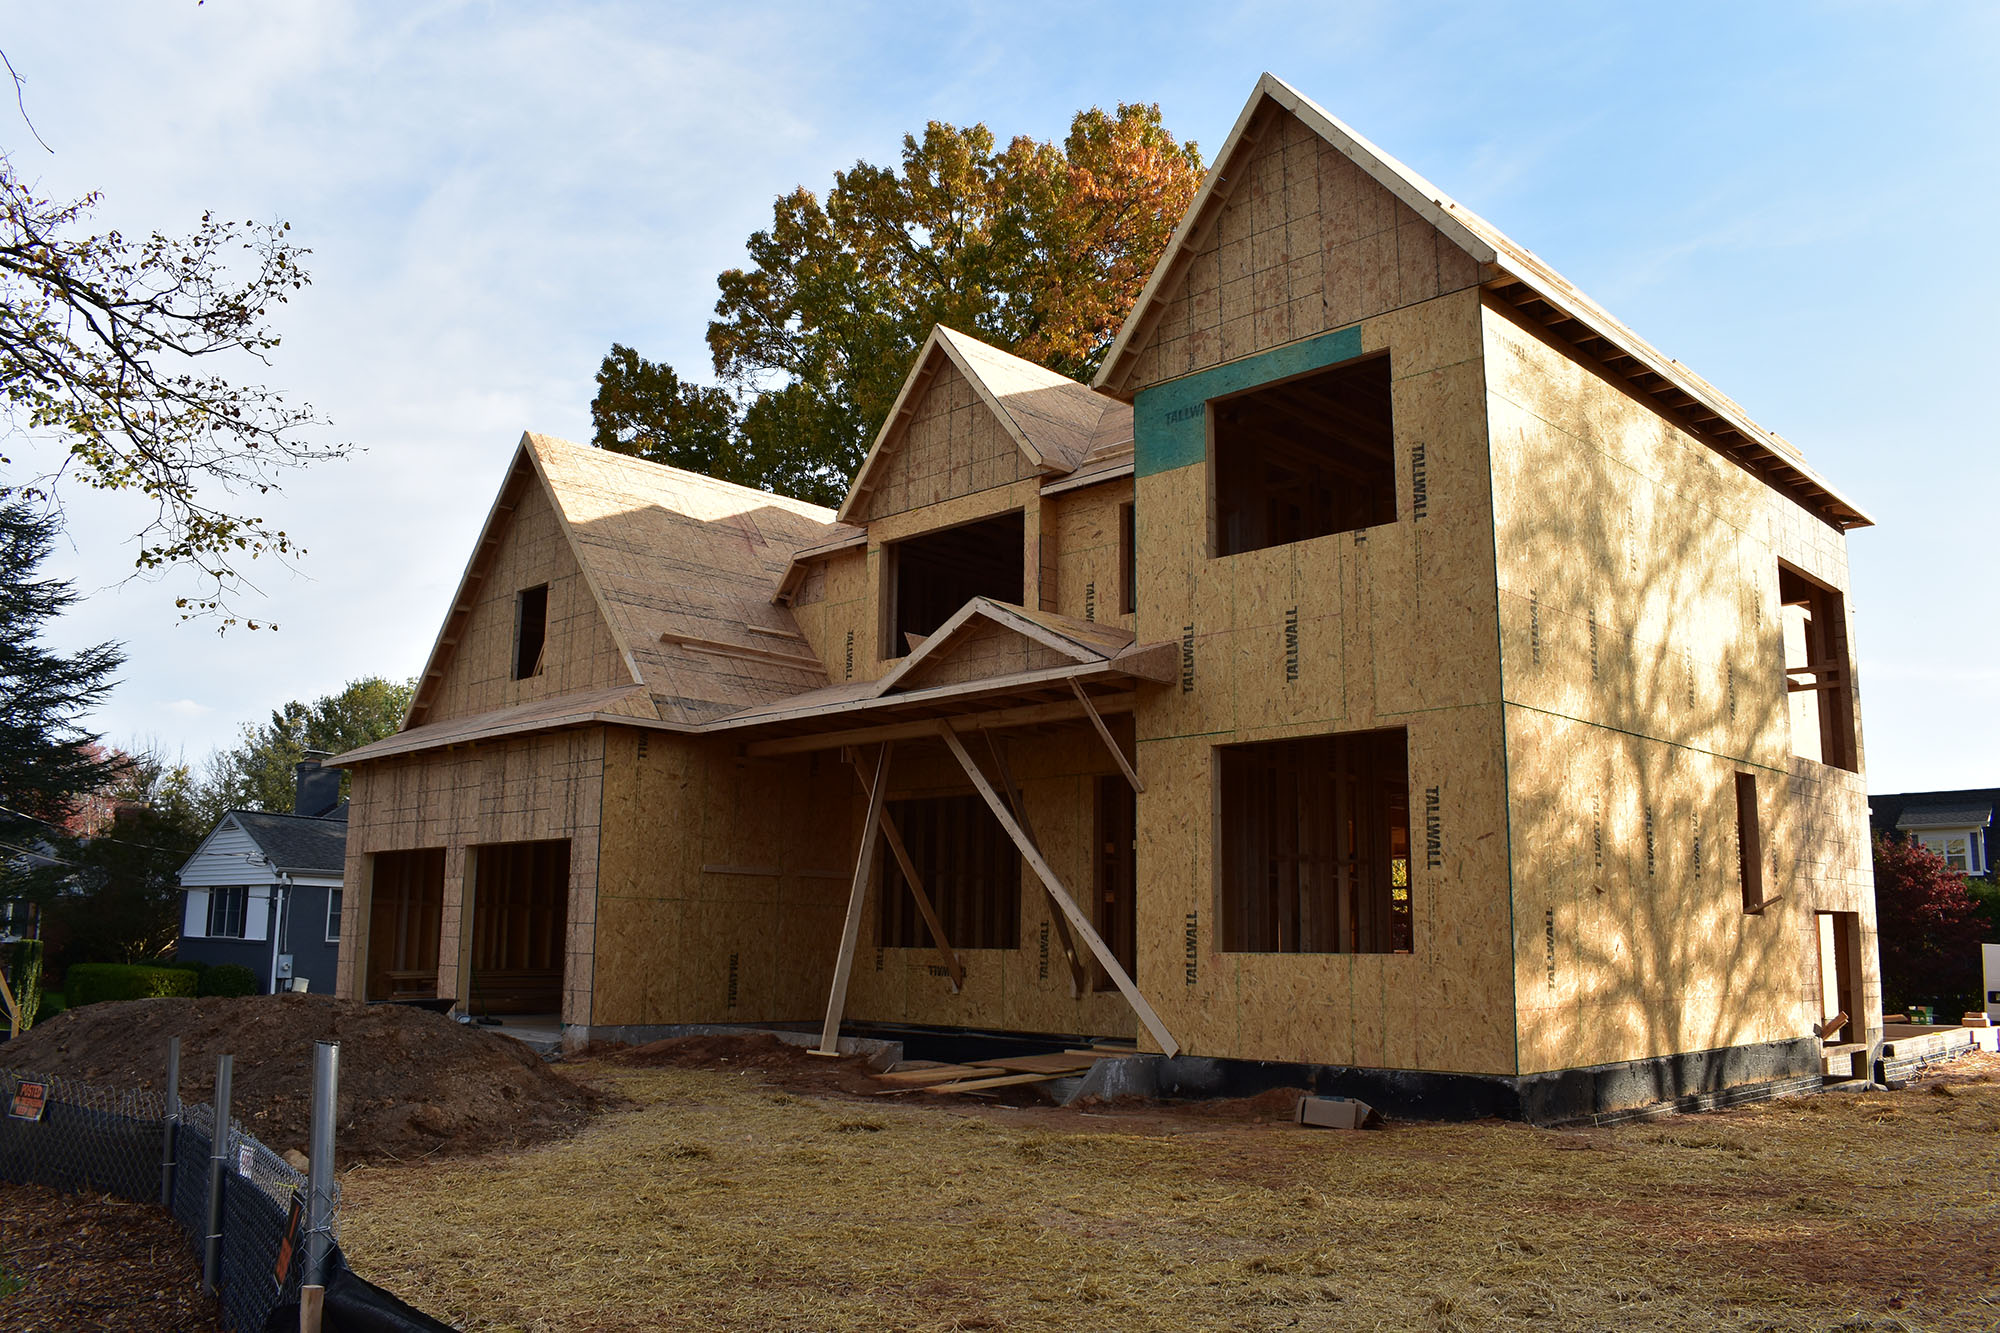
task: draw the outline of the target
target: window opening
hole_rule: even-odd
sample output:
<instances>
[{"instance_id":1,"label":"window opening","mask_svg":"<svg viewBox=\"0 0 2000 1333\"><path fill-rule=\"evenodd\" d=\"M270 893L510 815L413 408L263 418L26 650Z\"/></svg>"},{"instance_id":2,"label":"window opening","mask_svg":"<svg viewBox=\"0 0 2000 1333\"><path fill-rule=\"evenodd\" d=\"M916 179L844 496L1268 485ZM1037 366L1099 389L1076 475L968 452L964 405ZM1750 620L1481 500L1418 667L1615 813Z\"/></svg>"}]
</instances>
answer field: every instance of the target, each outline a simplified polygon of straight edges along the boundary
<instances>
[{"instance_id":1,"label":"window opening","mask_svg":"<svg viewBox=\"0 0 2000 1333\"><path fill-rule=\"evenodd\" d=\"M546 634L548 586L544 584L522 590L517 596L517 624L514 678L519 681L541 673Z\"/></svg>"},{"instance_id":2,"label":"window opening","mask_svg":"<svg viewBox=\"0 0 2000 1333\"><path fill-rule=\"evenodd\" d=\"M1127 614L1136 613L1136 504L1125 504L1120 507L1119 522L1120 548L1120 613Z\"/></svg>"},{"instance_id":3,"label":"window opening","mask_svg":"<svg viewBox=\"0 0 2000 1333\"><path fill-rule=\"evenodd\" d=\"M329 890L327 919L325 933L325 941L329 943L338 943L340 938L343 890L337 888Z\"/></svg>"},{"instance_id":4,"label":"window opening","mask_svg":"<svg viewBox=\"0 0 2000 1333\"><path fill-rule=\"evenodd\" d=\"M1784 643L1786 687L1790 708L1793 754L1857 772L1851 666L1842 595L1787 566L1780 565L1779 578Z\"/></svg>"},{"instance_id":5,"label":"window opening","mask_svg":"<svg viewBox=\"0 0 2000 1333\"><path fill-rule=\"evenodd\" d=\"M1748 773L1736 773L1735 780L1739 865L1743 910L1751 914L1762 913L1768 901L1764 893L1763 862L1756 776Z\"/></svg>"},{"instance_id":6,"label":"window opening","mask_svg":"<svg viewBox=\"0 0 2000 1333\"><path fill-rule=\"evenodd\" d=\"M889 544L883 550L886 583L883 658L900 658L912 650L913 642L934 632L975 595L1011 604L1024 604L1025 522L1022 511L1014 512Z\"/></svg>"},{"instance_id":7,"label":"window opening","mask_svg":"<svg viewBox=\"0 0 2000 1333\"><path fill-rule=\"evenodd\" d=\"M1011 949L1019 946L1020 861L1018 851L980 797L967 795L891 801L887 805L945 932L954 949L980 948ZM878 939L883 947L929 948L934 945L898 863L892 856L884 859Z\"/></svg>"},{"instance_id":8,"label":"window opening","mask_svg":"<svg viewBox=\"0 0 2000 1333\"><path fill-rule=\"evenodd\" d=\"M243 938L245 934L248 896L248 886L230 886L210 889L207 936L221 938Z\"/></svg>"},{"instance_id":9,"label":"window opening","mask_svg":"<svg viewBox=\"0 0 2000 1333\"><path fill-rule=\"evenodd\" d=\"M1095 783L1095 838L1096 846L1094 923L1095 927L1124 971L1136 981L1136 792L1122 775L1100 776ZM1093 963L1094 990L1114 991L1118 987L1101 964Z\"/></svg>"},{"instance_id":10,"label":"window opening","mask_svg":"<svg viewBox=\"0 0 2000 1333\"><path fill-rule=\"evenodd\" d=\"M1396 508L1389 358L1376 356L1210 403L1213 510L1212 552L1224 556L1395 522Z\"/></svg>"},{"instance_id":11,"label":"window opening","mask_svg":"<svg viewBox=\"0 0 2000 1333\"><path fill-rule=\"evenodd\" d=\"M1222 948L1235 952L1336 953L1406 953L1412 950L1407 735L1402 728L1218 748Z\"/></svg>"}]
</instances>

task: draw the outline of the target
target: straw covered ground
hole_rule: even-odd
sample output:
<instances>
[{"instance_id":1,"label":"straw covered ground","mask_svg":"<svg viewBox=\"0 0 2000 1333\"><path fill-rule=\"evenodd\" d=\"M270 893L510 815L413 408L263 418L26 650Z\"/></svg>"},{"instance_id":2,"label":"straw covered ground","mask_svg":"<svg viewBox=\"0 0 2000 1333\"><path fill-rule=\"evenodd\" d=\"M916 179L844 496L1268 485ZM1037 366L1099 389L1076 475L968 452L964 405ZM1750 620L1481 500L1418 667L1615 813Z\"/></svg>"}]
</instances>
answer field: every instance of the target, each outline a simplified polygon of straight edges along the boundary
<instances>
[{"instance_id":1,"label":"straw covered ground","mask_svg":"<svg viewBox=\"0 0 2000 1333\"><path fill-rule=\"evenodd\" d=\"M1999 1324L2000 1058L1974 1057L1904 1092L1826 1095L1607 1129L1547 1131L1510 1124L1408 1125L1354 1134L1126 1107L1091 1112L974 1106L936 1098L785 1089L781 1070L588 1062L578 1070L630 1100L569 1140L478 1161L359 1168L346 1174L343 1240L357 1269L426 1310L470 1329L970 1330L1151 1329L1990 1330Z\"/></svg>"}]
</instances>

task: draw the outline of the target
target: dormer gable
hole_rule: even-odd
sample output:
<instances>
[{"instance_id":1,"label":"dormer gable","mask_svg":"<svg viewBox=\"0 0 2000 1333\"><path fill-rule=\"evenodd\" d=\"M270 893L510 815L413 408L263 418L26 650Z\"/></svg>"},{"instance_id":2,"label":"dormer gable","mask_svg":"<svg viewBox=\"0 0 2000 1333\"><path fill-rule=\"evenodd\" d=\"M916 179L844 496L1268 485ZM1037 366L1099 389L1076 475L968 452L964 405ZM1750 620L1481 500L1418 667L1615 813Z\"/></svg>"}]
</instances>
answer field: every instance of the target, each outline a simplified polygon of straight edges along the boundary
<instances>
[{"instance_id":1,"label":"dormer gable","mask_svg":"<svg viewBox=\"0 0 2000 1333\"><path fill-rule=\"evenodd\" d=\"M839 512L840 522L859 524L1026 479L1070 473L1083 462L1113 423L1106 416L1128 419L1130 410L1059 374L940 325L926 339Z\"/></svg>"}]
</instances>

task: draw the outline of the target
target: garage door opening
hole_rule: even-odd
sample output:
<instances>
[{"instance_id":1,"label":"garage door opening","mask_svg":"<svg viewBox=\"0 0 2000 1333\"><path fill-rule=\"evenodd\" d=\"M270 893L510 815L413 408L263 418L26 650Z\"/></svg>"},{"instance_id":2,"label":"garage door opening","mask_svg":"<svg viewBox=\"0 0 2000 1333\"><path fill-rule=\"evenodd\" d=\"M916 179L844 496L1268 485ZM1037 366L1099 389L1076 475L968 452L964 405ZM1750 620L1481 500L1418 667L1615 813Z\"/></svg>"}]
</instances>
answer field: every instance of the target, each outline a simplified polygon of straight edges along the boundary
<instances>
[{"instance_id":1,"label":"garage door opening","mask_svg":"<svg viewBox=\"0 0 2000 1333\"><path fill-rule=\"evenodd\" d=\"M373 853L365 997L371 1001L407 1000L437 997L445 856L444 848Z\"/></svg>"},{"instance_id":2,"label":"garage door opening","mask_svg":"<svg viewBox=\"0 0 2000 1333\"><path fill-rule=\"evenodd\" d=\"M482 845L474 848L474 891L469 971L461 986L468 1014L476 1015L559 1015L563 1003L570 854L568 839L532 842Z\"/></svg>"}]
</instances>

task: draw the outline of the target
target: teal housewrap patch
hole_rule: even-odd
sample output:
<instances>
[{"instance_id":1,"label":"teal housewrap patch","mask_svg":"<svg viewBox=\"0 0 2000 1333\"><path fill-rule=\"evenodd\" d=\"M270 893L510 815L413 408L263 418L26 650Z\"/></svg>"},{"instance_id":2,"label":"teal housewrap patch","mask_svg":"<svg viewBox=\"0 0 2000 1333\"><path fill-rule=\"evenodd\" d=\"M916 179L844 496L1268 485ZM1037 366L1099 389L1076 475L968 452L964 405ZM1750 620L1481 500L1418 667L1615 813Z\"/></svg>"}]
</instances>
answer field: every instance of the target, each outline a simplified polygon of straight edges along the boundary
<instances>
[{"instance_id":1,"label":"teal housewrap patch","mask_svg":"<svg viewBox=\"0 0 2000 1333\"><path fill-rule=\"evenodd\" d=\"M1209 401L1353 359L1363 353L1360 326L1355 325L1139 391L1134 400L1135 476L1144 476L1174 470L1205 460L1207 434L1205 405Z\"/></svg>"}]
</instances>

